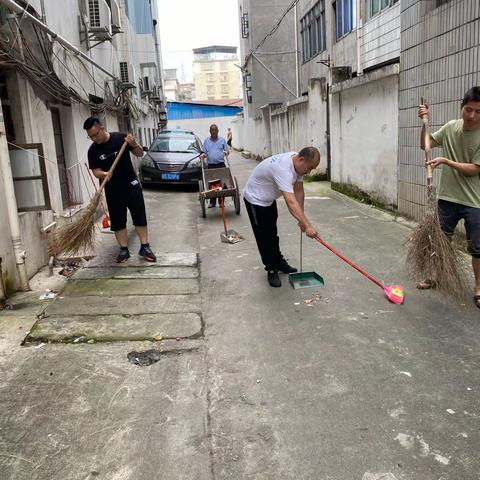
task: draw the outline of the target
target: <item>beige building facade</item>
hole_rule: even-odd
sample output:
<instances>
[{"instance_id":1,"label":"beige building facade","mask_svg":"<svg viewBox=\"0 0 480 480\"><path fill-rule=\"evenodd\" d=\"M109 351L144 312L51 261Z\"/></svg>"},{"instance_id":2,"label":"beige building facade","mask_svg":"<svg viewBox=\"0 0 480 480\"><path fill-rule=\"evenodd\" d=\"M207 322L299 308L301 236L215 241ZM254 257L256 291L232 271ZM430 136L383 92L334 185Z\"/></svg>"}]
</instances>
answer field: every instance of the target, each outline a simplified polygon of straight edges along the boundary
<instances>
[{"instance_id":1,"label":"beige building facade","mask_svg":"<svg viewBox=\"0 0 480 480\"><path fill-rule=\"evenodd\" d=\"M217 100L238 99L240 95L240 71L238 66L237 48L228 46L211 46L192 50L194 54L193 70L196 96L195 99L200 101Z\"/></svg>"}]
</instances>

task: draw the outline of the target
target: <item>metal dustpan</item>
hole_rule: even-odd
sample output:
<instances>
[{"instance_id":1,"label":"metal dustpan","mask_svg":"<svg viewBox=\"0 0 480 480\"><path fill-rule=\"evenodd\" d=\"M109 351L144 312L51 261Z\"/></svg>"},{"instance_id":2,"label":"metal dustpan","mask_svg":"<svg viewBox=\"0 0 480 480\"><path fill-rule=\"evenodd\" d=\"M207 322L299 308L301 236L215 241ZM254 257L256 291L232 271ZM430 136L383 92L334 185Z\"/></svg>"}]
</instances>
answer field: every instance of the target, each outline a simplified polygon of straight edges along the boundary
<instances>
[{"instance_id":1,"label":"metal dustpan","mask_svg":"<svg viewBox=\"0 0 480 480\"><path fill-rule=\"evenodd\" d=\"M310 272L303 272L303 233L301 233L300 244L300 272L289 274L289 283L294 289L311 288L324 286L324 281L322 277L317 273L312 271Z\"/></svg>"},{"instance_id":2,"label":"metal dustpan","mask_svg":"<svg viewBox=\"0 0 480 480\"><path fill-rule=\"evenodd\" d=\"M223 243L234 244L245 240L245 238L233 229L227 229L227 222L225 213L224 202L224 198L221 198L220 201L222 217L224 227L224 231L220 233L221 242Z\"/></svg>"},{"instance_id":3,"label":"metal dustpan","mask_svg":"<svg viewBox=\"0 0 480 480\"><path fill-rule=\"evenodd\" d=\"M224 243L228 243L232 244L240 242L244 240L244 237L234 230L230 229L220 233L221 242Z\"/></svg>"},{"instance_id":4,"label":"metal dustpan","mask_svg":"<svg viewBox=\"0 0 480 480\"><path fill-rule=\"evenodd\" d=\"M295 289L307 288L318 287L324 286L324 281L322 277L317 273L312 271L313 272L301 272L289 274L289 282L291 286Z\"/></svg>"}]
</instances>

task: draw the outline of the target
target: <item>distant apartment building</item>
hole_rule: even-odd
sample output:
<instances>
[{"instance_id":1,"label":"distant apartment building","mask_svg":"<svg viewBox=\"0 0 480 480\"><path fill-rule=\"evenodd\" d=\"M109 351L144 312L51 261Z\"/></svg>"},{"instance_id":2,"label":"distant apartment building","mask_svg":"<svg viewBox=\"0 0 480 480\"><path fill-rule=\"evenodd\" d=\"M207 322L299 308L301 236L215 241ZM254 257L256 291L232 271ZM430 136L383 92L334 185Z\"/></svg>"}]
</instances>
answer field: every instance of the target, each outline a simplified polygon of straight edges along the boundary
<instances>
[{"instance_id":1,"label":"distant apartment building","mask_svg":"<svg viewBox=\"0 0 480 480\"><path fill-rule=\"evenodd\" d=\"M164 74L164 86L165 98L169 101L177 101L179 92L179 83L177 75L177 71L176 67L171 69L164 69L163 76Z\"/></svg>"},{"instance_id":2,"label":"distant apartment building","mask_svg":"<svg viewBox=\"0 0 480 480\"><path fill-rule=\"evenodd\" d=\"M187 102L191 102L191 101L196 99L195 83L180 83L178 86L178 100L180 101Z\"/></svg>"},{"instance_id":3,"label":"distant apartment building","mask_svg":"<svg viewBox=\"0 0 480 480\"><path fill-rule=\"evenodd\" d=\"M240 92L240 71L238 67L237 47L213 45L208 47L193 49L194 57L193 68L196 97L198 101L229 99L234 100L239 98Z\"/></svg>"}]
</instances>

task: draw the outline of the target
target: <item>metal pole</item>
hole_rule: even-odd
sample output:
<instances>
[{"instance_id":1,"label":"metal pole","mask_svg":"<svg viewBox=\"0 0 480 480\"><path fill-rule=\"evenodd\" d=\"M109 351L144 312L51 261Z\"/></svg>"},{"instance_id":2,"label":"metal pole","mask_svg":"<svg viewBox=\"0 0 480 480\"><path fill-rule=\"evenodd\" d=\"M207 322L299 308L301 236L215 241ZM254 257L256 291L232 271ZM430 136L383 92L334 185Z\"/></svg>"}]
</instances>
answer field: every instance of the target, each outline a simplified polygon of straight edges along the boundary
<instances>
[{"instance_id":1,"label":"metal pole","mask_svg":"<svg viewBox=\"0 0 480 480\"><path fill-rule=\"evenodd\" d=\"M158 6L156 0L152 0L151 8L152 6L153 29L154 43L155 49L156 61L158 80L160 82L160 86L162 90L162 100L164 103L163 89L164 81L163 66L163 62L161 52L161 43L158 30L159 30L158 15Z\"/></svg>"},{"instance_id":2,"label":"metal pole","mask_svg":"<svg viewBox=\"0 0 480 480\"><path fill-rule=\"evenodd\" d=\"M28 13L27 9L20 6L13 0L0 0L0 5L1 3L15 12L21 14L25 18L29 19L33 23L34 23L44 30L51 38L61 44L66 48L71 51L97 68L111 78L120 82L120 79L97 63L88 56L50 28L34 16Z\"/></svg>"},{"instance_id":3,"label":"metal pole","mask_svg":"<svg viewBox=\"0 0 480 480\"><path fill-rule=\"evenodd\" d=\"M26 255L21 236L18 214L17 204L15 195L14 186L5 127L2 110L1 99L0 100L0 169L3 179L3 184L6 201L6 207L9 221L12 243L21 290L26 291L30 290L25 262Z\"/></svg>"},{"instance_id":4,"label":"metal pole","mask_svg":"<svg viewBox=\"0 0 480 480\"><path fill-rule=\"evenodd\" d=\"M295 25L294 30L295 40L294 44L295 54L296 78L296 94L297 98L300 97L300 74L299 59L298 36L298 17L297 4L295 4L294 11L294 21Z\"/></svg>"},{"instance_id":5,"label":"metal pole","mask_svg":"<svg viewBox=\"0 0 480 480\"><path fill-rule=\"evenodd\" d=\"M2 259L0 256L0 309L4 308L6 304L6 293L3 281L2 264Z\"/></svg>"}]
</instances>

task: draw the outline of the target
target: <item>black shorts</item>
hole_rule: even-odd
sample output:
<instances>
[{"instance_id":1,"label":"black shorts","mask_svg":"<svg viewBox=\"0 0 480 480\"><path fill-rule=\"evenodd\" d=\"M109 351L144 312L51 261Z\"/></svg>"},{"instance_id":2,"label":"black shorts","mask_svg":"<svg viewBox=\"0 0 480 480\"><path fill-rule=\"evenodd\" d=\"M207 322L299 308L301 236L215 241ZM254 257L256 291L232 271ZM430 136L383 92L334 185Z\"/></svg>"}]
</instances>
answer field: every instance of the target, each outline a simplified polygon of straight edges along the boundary
<instances>
[{"instance_id":1,"label":"black shorts","mask_svg":"<svg viewBox=\"0 0 480 480\"><path fill-rule=\"evenodd\" d=\"M106 197L110 218L112 231L118 231L126 228L127 222L127 208L130 212L134 226L147 226L147 222L145 206L142 188L139 182L134 185L129 183L110 189L106 192Z\"/></svg>"},{"instance_id":2,"label":"black shorts","mask_svg":"<svg viewBox=\"0 0 480 480\"><path fill-rule=\"evenodd\" d=\"M444 232L451 238L457 225L460 220L464 218L468 247L468 251L474 258L480 258L480 208L476 208L440 199L439 198L438 204L441 227Z\"/></svg>"}]
</instances>

